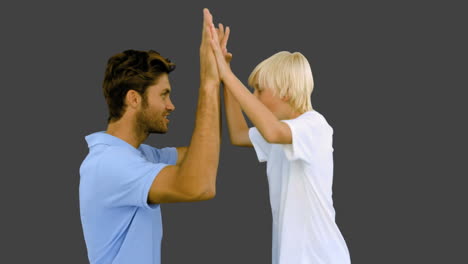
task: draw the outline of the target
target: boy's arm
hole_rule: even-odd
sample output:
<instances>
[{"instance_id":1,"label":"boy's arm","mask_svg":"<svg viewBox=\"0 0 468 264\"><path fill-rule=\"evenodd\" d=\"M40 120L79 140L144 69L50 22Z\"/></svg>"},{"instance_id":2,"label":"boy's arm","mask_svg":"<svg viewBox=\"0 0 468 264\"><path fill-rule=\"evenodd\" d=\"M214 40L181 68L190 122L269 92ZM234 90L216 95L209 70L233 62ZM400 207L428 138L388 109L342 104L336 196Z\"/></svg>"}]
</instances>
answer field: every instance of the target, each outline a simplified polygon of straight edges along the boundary
<instances>
[{"instance_id":1,"label":"boy's arm","mask_svg":"<svg viewBox=\"0 0 468 264\"><path fill-rule=\"evenodd\" d=\"M292 144L292 134L290 128L286 123L279 121L277 117L252 94L232 72L230 72L223 78L223 82L231 93L231 94L240 105L242 109L247 115L254 125L259 131L265 140L270 143L279 144Z\"/></svg>"},{"instance_id":2,"label":"boy's arm","mask_svg":"<svg viewBox=\"0 0 468 264\"><path fill-rule=\"evenodd\" d=\"M226 86L228 84L224 84L224 97L226 113L227 121L229 132L230 139L232 144L238 146L252 147L252 143L249 137L249 129L246 121L244 117L240 106L229 90Z\"/></svg>"},{"instance_id":3,"label":"boy's arm","mask_svg":"<svg viewBox=\"0 0 468 264\"><path fill-rule=\"evenodd\" d=\"M288 125L278 120L274 114L259 101L242 83L234 74L225 58L225 54L222 53L226 51L225 47L220 44L218 32L212 23L210 23L208 31L211 39L210 43L216 58L219 76L231 94L227 93L224 94L232 95L249 118L262 135L267 142L279 144L292 144L292 134ZM239 111L232 111L234 118L237 122L231 122L237 124L242 123L239 115ZM244 130L244 126L240 124L240 131ZM230 123L228 114L228 125ZM226 104L226 109L228 112L228 107ZM248 137L248 129L247 131L247 139ZM245 135L242 131L241 135ZM242 137L242 141L246 137Z\"/></svg>"},{"instance_id":4,"label":"boy's arm","mask_svg":"<svg viewBox=\"0 0 468 264\"><path fill-rule=\"evenodd\" d=\"M246 122L239 104L234 98L224 84L224 97L226 113L227 120L229 132L230 140L233 145L239 146L252 147L252 144L249 137L249 129ZM230 62L232 59L232 54L227 51L227 43L229 38L230 32L230 28L228 27L224 28L223 24L219 23L219 28L216 29L218 35L220 48L222 49L223 56L229 68L230 66Z\"/></svg>"}]
</instances>

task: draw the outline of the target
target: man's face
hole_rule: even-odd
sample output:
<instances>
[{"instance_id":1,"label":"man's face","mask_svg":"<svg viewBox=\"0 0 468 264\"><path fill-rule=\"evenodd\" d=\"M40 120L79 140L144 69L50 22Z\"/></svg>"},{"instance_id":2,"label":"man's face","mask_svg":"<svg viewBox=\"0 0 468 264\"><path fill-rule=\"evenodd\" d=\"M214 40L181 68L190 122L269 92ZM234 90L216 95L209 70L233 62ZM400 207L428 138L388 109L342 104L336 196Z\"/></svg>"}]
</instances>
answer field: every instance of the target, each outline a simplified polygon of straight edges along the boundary
<instances>
[{"instance_id":1,"label":"man's face","mask_svg":"<svg viewBox=\"0 0 468 264\"><path fill-rule=\"evenodd\" d=\"M167 117L175 108L170 99L171 88L167 74L164 74L159 77L154 85L148 87L146 93L146 99L143 100L140 111L137 115L137 121L140 128L147 133L166 133L168 129L168 125L169 121Z\"/></svg>"}]
</instances>

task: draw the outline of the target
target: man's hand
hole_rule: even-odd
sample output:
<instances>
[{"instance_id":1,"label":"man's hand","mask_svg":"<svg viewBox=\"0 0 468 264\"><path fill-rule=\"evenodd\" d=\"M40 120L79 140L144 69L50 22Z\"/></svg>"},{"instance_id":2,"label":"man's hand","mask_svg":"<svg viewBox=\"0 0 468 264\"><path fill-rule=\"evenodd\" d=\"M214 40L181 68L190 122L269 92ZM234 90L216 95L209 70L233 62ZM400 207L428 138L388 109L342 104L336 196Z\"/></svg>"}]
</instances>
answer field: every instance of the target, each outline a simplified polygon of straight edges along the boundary
<instances>
[{"instance_id":1,"label":"man's hand","mask_svg":"<svg viewBox=\"0 0 468 264\"><path fill-rule=\"evenodd\" d=\"M209 10L205 8L203 11L204 15L203 27L202 34L202 39L200 47L200 78L201 82L208 82L219 83L219 76L213 51L210 45L210 40L211 38L209 30L210 30L210 25L214 24L213 23L213 18Z\"/></svg>"}]
</instances>

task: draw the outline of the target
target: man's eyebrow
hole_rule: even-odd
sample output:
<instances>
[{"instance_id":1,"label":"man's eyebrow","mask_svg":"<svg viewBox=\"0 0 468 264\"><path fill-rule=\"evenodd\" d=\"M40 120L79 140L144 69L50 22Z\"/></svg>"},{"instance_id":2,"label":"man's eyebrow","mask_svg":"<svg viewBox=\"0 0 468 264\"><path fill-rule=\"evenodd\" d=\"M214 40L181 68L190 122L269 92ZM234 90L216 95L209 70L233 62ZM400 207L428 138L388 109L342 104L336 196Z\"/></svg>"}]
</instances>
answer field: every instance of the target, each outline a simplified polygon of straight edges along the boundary
<instances>
[{"instance_id":1,"label":"man's eyebrow","mask_svg":"<svg viewBox=\"0 0 468 264\"><path fill-rule=\"evenodd\" d=\"M171 89L170 88L166 88L161 92L164 93L170 93L171 91Z\"/></svg>"}]
</instances>

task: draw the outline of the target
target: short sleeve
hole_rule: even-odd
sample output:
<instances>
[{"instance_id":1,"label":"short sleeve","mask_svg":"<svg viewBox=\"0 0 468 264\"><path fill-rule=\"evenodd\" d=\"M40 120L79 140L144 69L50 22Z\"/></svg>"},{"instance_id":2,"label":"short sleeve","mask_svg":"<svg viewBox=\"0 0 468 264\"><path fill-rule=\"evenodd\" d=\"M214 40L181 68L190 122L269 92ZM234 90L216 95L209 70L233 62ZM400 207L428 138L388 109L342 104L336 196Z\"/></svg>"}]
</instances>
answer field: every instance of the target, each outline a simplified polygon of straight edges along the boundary
<instances>
[{"instance_id":1,"label":"short sleeve","mask_svg":"<svg viewBox=\"0 0 468 264\"><path fill-rule=\"evenodd\" d=\"M157 163L164 163L172 165L175 165L177 161L178 155L177 149L174 147L168 147L159 149L145 144L141 144L141 149L147 158L151 161Z\"/></svg>"},{"instance_id":2,"label":"short sleeve","mask_svg":"<svg viewBox=\"0 0 468 264\"><path fill-rule=\"evenodd\" d=\"M332 138L333 130L323 118L310 114L310 115L290 120L281 120L284 122L290 127L292 135L292 144L284 144L283 147L288 160L302 160L306 162L310 162L313 159L328 152L333 151L332 144Z\"/></svg>"},{"instance_id":3,"label":"short sleeve","mask_svg":"<svg viewBox=\"0 0 468 264\"><path fill-rule=\"evenodd\" d=\"M253 127L249 129L249 137L251 141L257 155L259 162L263 162L268 161L269 154L271 150L271 144L266 141L260 133L257 128Z\"/></svg>"},{"instance_id":4,"label":"short sleeve","mask_svg":"<svg viewBox=\"0 0 468 264\"><path fill-rule=\"evenodd\" d=\"M178 155L177 149L174 147L165 147L167 148L157 149L155 150L158 151L159 151L160 160L159 162L175 165L177 161Z\"/></svg>"},{"instance_id":5,"label":"short sleeve","mask_svg":"<svg viewBox=\"0 0 468 264\"><path fill-rule=\"evenodd\" d=\"M137 153L124 149L111 147L103 153L97 167L97 175L96 183L105 206L113 207L126 206L135 206L150 209L156 207L149 205L147 201L150 188L155 178L164 167L168 165L164 163L153 163Z\"/></svg>"}]
</instances>

